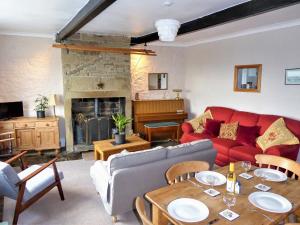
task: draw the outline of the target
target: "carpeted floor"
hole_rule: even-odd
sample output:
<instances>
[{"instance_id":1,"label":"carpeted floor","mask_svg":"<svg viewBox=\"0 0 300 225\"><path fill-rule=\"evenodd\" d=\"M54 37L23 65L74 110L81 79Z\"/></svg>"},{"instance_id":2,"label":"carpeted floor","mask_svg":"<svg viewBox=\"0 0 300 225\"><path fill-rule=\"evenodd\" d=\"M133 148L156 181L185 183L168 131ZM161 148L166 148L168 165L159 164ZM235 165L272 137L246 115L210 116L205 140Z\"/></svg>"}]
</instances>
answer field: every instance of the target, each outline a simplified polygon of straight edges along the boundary
<instances>
[{"instance_id":1,"label":"carpeted floor","mask_svg":"<svg viewBox=\"0 0 300 225\"><path fill-rule=\"evenodd\" d=\"M56 188L46 195L36 203L22 213L19 219L19 225L112 225L111 218L105 211L100 198L96 193L95 189L89 174L89 169L93 162L92 160L75 160L71 161L57 162L58 169L63 171L65 178L62 182L62 184L66 200L64 201L60 200L58 192ZM5 198L4 203L3 220L8 221L11 225L15 205L15 201ZM131 212L119 217L119 222L115 225L136 225L140 224L135 213Z\"/></svg>"}]
</instances>

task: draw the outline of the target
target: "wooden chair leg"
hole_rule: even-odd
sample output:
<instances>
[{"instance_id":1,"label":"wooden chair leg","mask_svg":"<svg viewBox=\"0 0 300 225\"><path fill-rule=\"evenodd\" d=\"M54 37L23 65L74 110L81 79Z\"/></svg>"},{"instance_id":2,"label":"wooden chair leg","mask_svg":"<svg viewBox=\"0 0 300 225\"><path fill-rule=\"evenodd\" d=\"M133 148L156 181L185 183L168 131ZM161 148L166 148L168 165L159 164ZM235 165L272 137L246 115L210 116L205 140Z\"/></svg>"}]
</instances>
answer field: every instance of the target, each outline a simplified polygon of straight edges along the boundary
<instances>
[{"instance_id":1,"label":"wooden chair leg","mask_svg":"<svg viewBox=\"0 0 300 225\"><path fill-rule=\"evenodd\" d=\"M15 211L12 225L17 225L18 220L19 216L19 211L18 213L17 209L16 207Z\"/></svg>"},{"instance_id":2,"label":"wooden chair leg","mask_svg":"<svg viewBox=\"0 0 300 225\"><path fill-rule=\"evenodd\" d=\"M112 216L112 222L113 224L117 222L117 216Z\"/></svg>"},{"instance_id":3,"label":"wooden chair leg","mask_svg":"<svg viewBox=\"0 0 300 225\"><path fill-rule=\"evenodd\" d=\"M57 186L61 200L64 201L65 200L63 191L60 180L57 185Z\"/></svg>"}]
</instances>

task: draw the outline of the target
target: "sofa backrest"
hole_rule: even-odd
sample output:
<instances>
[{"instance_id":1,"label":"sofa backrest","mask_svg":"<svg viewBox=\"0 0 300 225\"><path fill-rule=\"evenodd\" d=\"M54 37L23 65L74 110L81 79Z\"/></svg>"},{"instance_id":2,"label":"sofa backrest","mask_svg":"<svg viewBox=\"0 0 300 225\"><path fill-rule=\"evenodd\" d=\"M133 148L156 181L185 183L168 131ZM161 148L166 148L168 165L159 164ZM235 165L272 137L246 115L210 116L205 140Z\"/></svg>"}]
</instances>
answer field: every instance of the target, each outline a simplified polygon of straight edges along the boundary
<instances>
[{"instance_id":1,"label":"sofa backrest","mask_svg":"<svg viewBox=\"0 0 300 225\"><path fill-rule=\"evenodd\" d=\"M202 139L204 140L198 140L186 143L180 144L181 145L171 146L167 147L167 158L172 158L189 154L199 151L205 151L205 150L213 148L212 142L211 141L207 139Z\"/></svg>"},{"instance_id":2,"label":"sofa backrest","mask_svg":"<svg viewBox=\"0 0 300 225\"><path fill-rule=\"evenodd\" d=\"M220 107L212 106L211 107L207 107L205 111L210 110L214 119L226 122L230 122L230 120L235 110L228 108L224 107Z\"/></svg>"},{"instance_id":3,"label":"sofa backrest","mask_svg":"<svg viewBox=\"0 0 300 225\"><path fill-rule=\"evenodd\" d=\"M126 168L137 166L153 162L154 161L162 160L167 158L167 149L166 149L162 147L157 147L155 148L141 151L122 154L117 154L109 156L108 161L107 159L108 167L108 171L110 175L112 175L114 171L121 169Z\"/></svg>"},{"instance_id":4,"label":"sofa backrest","mask_svg":"<svg viewBox=\"0 0 300 225\"><path fill-rule=\"evenodd\" d=\"M208 107L207 107L205 111L209 109L211 110L212 115L214 119L218 120L222 120L226 122L234 122L238 121L240 125L247 126L254 126L256 125L260 127L260 130L259 135L262 135L268 128L271 124L279 118L283 117L287 126L291 132L295 135L300 139L300 121L292 119L277 115L258 114L249 112L240 111L224 107L210 106Z\"/></svg>"}]
</instances>

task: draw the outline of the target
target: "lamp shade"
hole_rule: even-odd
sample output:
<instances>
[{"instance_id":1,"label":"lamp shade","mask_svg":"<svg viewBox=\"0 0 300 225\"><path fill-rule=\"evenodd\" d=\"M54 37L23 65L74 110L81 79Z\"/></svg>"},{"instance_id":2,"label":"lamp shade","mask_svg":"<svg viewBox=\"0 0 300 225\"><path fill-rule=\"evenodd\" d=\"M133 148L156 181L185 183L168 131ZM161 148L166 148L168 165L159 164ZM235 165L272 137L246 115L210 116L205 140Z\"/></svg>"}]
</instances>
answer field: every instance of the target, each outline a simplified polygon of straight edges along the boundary
<instances>
[{"instance_id":1,"label":"lamp shade","mask_svg":"<svg viewBox=\"0 0 300 225\"><path fill-rule=\"evenodd\" d=\"M49 101L48 102L49 106L56 106L57 105L56 96L57 95L53 94L49 96Z\"/></svg>"},{"instance_id":2,"label":"lamp shade","mask_svg":"<svg viewBox=\"0 0 300 225\"><path fill-rule=\"evenodd\" d=\"M180 25L179 21L178 21L174 19L160 19L155 22L155 26L158 31L158 33L160 41L166 42L170 42L174 41L176 36L177 36L178 28L179 30Z\"/></svg>"}]
</instances>

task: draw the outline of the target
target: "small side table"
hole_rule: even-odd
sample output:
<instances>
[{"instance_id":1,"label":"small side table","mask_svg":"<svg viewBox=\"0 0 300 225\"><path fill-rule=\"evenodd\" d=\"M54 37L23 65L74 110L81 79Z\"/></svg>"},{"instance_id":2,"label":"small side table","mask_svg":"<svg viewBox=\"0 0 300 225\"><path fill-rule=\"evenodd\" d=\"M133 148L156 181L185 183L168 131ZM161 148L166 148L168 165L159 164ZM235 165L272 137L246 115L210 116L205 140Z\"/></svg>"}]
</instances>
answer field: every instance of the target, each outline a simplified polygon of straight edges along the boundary
<instances>
[{"instance_id":1,"label":"small side table","mask_svg":"<svg viewBox=\"0 0 300 225\"><path fill-rule=\"evenodd\" d=\"M151 142L152 140L152 133L172 133L172 138L175 139L176 139L177 143L179 142L180 128L180 124L176 122L159 122L155 123L148 123L144 125L145 129L145 133L148 141Z\"/></svg>"},{"instance_id":2,"label":"small side table","mask_svg":"<svg viewBox=\"0 0 300 225\"><path fill-rule=\"evenodd\" d=\"M97 160L107 160L108 157L113 154L119 153L125 149L130 152L140 151L141 150L150 149L151 147L151 143L137 136L133 135L133 136L126 137L126 142L125 144L117 145L113 145L114 139L112 139L97 141L93 142L94 146L94 159Z\"/></svg>"}]
</instances>

